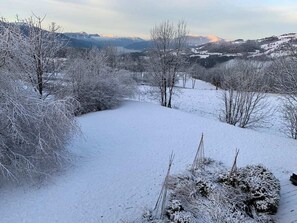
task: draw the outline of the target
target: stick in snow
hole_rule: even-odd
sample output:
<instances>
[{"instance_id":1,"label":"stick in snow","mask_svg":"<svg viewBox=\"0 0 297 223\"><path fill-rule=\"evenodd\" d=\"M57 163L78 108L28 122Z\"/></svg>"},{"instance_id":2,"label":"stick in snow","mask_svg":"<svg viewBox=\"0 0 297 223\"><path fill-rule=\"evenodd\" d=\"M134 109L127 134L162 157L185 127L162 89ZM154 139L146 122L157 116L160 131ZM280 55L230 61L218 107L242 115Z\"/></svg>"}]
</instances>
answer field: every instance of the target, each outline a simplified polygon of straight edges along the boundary
<instances>
[{"instance_id":1,"label":"stick in snow","mask_svg":"<svg viewBox=\"0 0 297 223\"><path fill-rule=\"evenodd\" d=\"M232 167L229 174L228 180L230 181L231 177L235 175L237 171L237 159L239 152L238 148L237 150L236 148L236 152Z\"/></svg>"},{"instance_id":2,"label":"stick in snow","mask_svg":"<svg viewBox=\"0 0 297 223\"><path fill-rule=\"evenodd\" d=\"M172 164L173 162L174 156L173 152L170 156L169 161L169 163L166 176L162 186L162 188L159 196L154 209L153 211L156 218L158 218L163 219L163 218L165 214L165 209L166 201L168 186L168 181Z\"/></svg>"},{"instance_id":3,"label":"stick in snow","mask_svg":"<svg viewBox=\"0 0 297 223\"><path fill-rule=\"evenodd\" d=\"M198 148L196 153L195 158L192 165L191 170L193 171L198 168L203 166L204 161L205 157L204 150L204 137L203 132L202 134Z\"/></svg>"}]
</instances>

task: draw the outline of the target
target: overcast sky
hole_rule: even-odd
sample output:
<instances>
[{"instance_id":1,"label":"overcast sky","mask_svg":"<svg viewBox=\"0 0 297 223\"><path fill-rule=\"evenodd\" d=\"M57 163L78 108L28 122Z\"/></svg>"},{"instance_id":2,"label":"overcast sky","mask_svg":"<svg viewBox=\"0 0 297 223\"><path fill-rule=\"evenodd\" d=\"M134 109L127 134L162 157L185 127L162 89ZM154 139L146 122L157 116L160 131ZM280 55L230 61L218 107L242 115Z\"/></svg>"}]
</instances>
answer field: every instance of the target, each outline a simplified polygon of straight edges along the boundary
<instances>
[{"instance_id":1,"label":"overcast sky","mask_svg":"<svg viewBox=\"0 0 297 223\"><path fill-rule=\"evenodd\" d=\"M89 33L108 34L119 36L136 36L149 38L150 29L155 25L165 20L177 21L181 19L185 20L188 25L190 33L196 35L215 35L230 40L239 38L252 39L274 35L278 35L290 32L297 32L297 0L0 0L0 16L12 20L18 15L22 18L30 16L32 11L38 15L42 16L46 14L46 21L49 23L53 21L62 26L65 32L77 32L84 31Z\"/></svg>"}]
</instances>

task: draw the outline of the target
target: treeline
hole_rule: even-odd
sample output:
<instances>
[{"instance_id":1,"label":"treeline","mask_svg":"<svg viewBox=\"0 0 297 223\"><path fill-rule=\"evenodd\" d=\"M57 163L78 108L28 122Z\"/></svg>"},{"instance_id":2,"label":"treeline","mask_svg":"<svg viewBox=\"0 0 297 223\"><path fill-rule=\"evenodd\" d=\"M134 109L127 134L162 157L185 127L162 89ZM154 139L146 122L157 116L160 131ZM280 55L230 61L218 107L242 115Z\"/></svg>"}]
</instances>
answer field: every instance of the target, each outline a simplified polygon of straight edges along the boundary
<instances>
[{"instance_id":1,"label":"treeline","mask_svg":"<svg viewBox=\"0 0 297 223\"><path fill-rule=\"evenodd\" d=\"M202 50L205 48L208 52L213 53L211 52L220 53L228 53L232 54L241 53L255 52L256 50L261 51L263 50L258 42L253 40L247 40L247 41L240 44L235 44L231 42L227 42L223 43L222 42L218 43L205 44L201 49Z\"/></svg>"}]
</instances>

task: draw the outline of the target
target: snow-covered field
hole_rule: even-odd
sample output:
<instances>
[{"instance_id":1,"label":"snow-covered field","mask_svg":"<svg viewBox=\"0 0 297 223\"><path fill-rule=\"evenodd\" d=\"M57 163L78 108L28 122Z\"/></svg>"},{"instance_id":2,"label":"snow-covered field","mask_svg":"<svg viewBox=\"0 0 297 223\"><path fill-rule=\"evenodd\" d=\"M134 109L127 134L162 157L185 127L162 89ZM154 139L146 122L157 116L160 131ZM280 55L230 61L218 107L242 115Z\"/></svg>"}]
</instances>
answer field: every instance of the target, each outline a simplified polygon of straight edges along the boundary
<instances>
[{"instance_id":1,"label":"snow-covered field","mask_svg":"<svg viewBox=\"0 0 297 223\"><path fill-rule=\"evenodd\" d=\"M84 137L77 137L69 148L77 157L74 167L61 174L52 178L47 184L38 188L33 187L5 188L0 189L0 222L35 222L50 223L54 222L69 223L114 223L132 220L140 216L145 208L152 208L156 202L162 181L166 172L169 156L173 150L175 156L174 165L172 169L173 173L181 172L192 162L202 133L205 135L205 152L207 156L224 162L227 166L231 166L237 147L240 151L238 161L239 166L261 163L270 168L283 184L281 205L277 217L281 223L292 222L297 219L296 187L292 186L288 180L291 173L297 170L297 141L288 138L281 134L273 134L275 130L264 132L238 128L217 121L217 93L212 86L199 81L195 90L180 90L186 92L180 95L175 104L180 110L164 108L158 105L146 102L128 101L118 108L113 110L88 114L78 118ZM138 99L145 99L141 95Z\"/></svg>"}]
</instances>

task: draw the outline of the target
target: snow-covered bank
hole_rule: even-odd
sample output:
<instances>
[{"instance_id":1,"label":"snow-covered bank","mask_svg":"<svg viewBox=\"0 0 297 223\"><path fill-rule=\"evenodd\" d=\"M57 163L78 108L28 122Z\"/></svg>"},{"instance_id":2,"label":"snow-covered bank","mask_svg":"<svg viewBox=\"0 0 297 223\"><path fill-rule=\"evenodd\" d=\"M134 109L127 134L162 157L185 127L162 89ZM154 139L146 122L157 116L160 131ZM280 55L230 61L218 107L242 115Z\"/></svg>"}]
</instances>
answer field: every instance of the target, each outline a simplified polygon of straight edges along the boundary
<instances>
[{"instance_id":1,"label":"snow-covered bank","mask_svg":"<svg viewBox=\"0 0 297 223\"><path fill-rule=\"evenodd\" d=\"M209 83L200 80L196 80L195 88L192 90L191 81L187 80L186 88L183 88L182 85L181 80L177 85L173 99L172 103L173 108L195 114L199 116L217 121L219 121L219 117L221 113L221 109L224 108L223 99L222 101L223 90L219 89L217 91L215 87ZM280 111L281 107L281 97L276 94L268 94L266 99L269 105L266 109L268 114L272 114L267 117L266 122L262 128L253 129L259 132L264 132L278 136L287 137L283 130L284 128L284 124L282 120ZM150 86L143 85L139 87L139 94L135 98L135 100L140 101L151 102L156 104L160 104L158 100L158 96L157 90ZM155 92L153 93L149 94L146 92Z\"/></svg>"},{"instance_id":2,"label":"snow-covered bank","mask_svg":"<svg viewBox=\"0 0 297 223\"><path fill-rule=\"evenodd\" d=\"M54 222L71 223L91 222L113 223L131 219L140 216L144 207L154 207L167 166L169 156L173 150L175 154L173 173L181 172L192 162L202 131L205 136L205 147L206 155L214 159L221 160L229 167L232 163L236 147L240 150L238 165L255 164L261 163L270 168L277 177L283 182L287 182L291 172L296 171L297 149L297 141L290 139L238 128L191 114L146 103L134 102L128 102L118 109L88 114L79 118L84 138L76 139L71 147L72 151L81 157L73 169L62 175L53 179L52 183L39 189L6 189L0 190L0 210L1 222L37 222L50 223ZM290 205L290 209L297 211L297 202ZM281 222L289 222L287 219Z\"/></svg>"}]
</instances>

